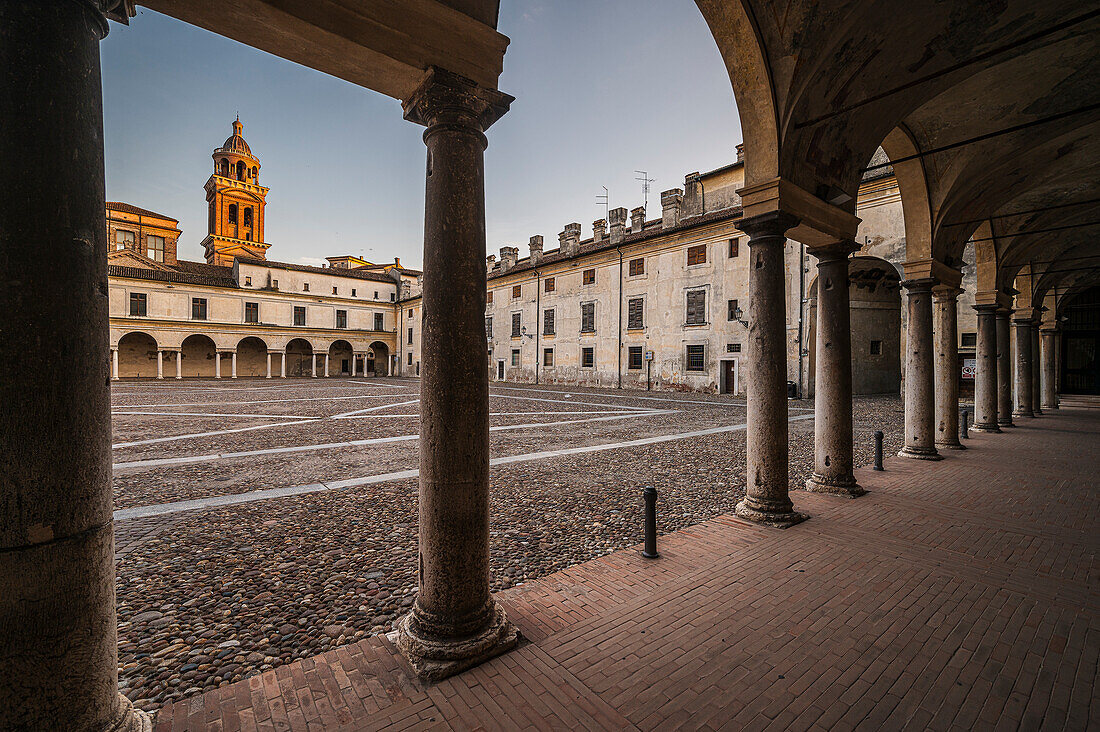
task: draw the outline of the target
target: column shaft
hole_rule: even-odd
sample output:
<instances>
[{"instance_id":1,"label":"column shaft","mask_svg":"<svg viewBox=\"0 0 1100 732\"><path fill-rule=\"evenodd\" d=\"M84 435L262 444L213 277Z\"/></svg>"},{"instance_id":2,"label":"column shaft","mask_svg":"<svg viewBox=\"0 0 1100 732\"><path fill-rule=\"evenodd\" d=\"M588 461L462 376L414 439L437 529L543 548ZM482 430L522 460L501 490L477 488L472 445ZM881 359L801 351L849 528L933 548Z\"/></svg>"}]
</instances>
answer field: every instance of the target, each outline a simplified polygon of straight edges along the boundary
<instances>
[{"instance_id":1,"label":"column shaft","mask_svg":"<svg viewBox=\"0 0 1100 732\"><path fill-rule=\"evenodd\" d=\"M1040 416L1042 413L1041 396L1041 378L1039 322L1037 320L1030 323L1029 332L1031 339L1031 346L1032 364L1031 368L1032 376L1032 411L1034 416Z\"/></svg>"},{"instance_id":2,"label":"column shaft","mask_svg":"<svg viewBox=\"0 0 1100 732\"><path fill-rule=\"evenodd\" d=\"M221 378L221 368L222 352L216 350L215 357L215 378Z\"/></svg>"},{"instance_id":3,"label":"column shaft","mask_svg":"<svg viewBox=\"0 0 1100 732\"><path fill-rule=\"evenodd\" d=\"M739 228L749 234L749 335L747 347L748 375L746 390L747 402L746 461L746 494L736 507L737 515L748 520L784 528L804 520L805 516L794 511L789 495L788 451L785 266L784 260L785 232L797 223L796 219L780 211L741 220Z\"/></svg>"},{"instance_id":4,"label":"column shaft","mask_svg":"<svg viewBox=\"0 0 1100 732\"><path fill-rule=\"evenodd\" d=\"M324 355L324 377L329 377L329 354L327 351Z\"/></svg>"},{"instance_id":5,"label":"column shaft","mask_svg":"<svg viewBox=\"0 0 1100 732\"><path fill-rule=\"evenodd\" d=\"M997 371L997 403L998 425L1002 427L1012 427L1012 390L1011 345L1009 315L1009 311L1004 309L998 309L996 313Z\"/></svg>"},{"instance_id":6,"label":"column shaft","mask_svg":"<svg viewBox=\"0 0 1100 732\"><path fill-rule=\"evenodd\" d=\"M272 378L272 364L271 353L269 350L266 355L266 378Z\"/></svg>"},{"instance_id":7,"label":"column shaft","mask_svg":"<svg viewBox=\"0 0 1100 732\"><path fill-rule=\"evenodd\" d=\"M285 351L280 353L280 378L286 378L286 355Z\"/></svg>"},{"instance_id":8,"label":"column shaft","mask_svg":"<svg viewBox=\"0 0 1100 732\"><path fill-rule=\"evenodd\" d=\"M157 354L157 379L163 379L163 356L164 352L158 349Z\"/></svg>"},{"instance_id":9,"label":"column shaft","mask_svg":"<svg viewBox=\"0 0 1100 732\"><path fill-rule=\"evenodd\" d=\"M231 378L237 378L237 354L236 350L231 352Z\"/></svg>"},{"instance_id":10,"label":"column shaft","mask_svg":"<svg viewBox=\"0 0 1100 732\"><path fill-rule=\"evenodd\" d=\"M176 379L182 379L182 349L175 352L176 372Z\"/></svg>"},{"instance_id":11,"label":"column shaft","mask_svg":"<svg viewBox=\"0 0 1100 732\"><path fill-rule=\"evenodd\" d=\"M957 318L957 298L962 290L952 287L936 287L933 292L935 314L934 343L935 349L935 421L936 425L935 444L938 449L966 449L959 441L959 380Z\"/></svg>"},{"instance_id":12,"label":"column shaft","mask_svg":"<svg viewBox=\"0 0 1100 732\"><path fill-rule=\"evenodd\" d=\"M0 342L0 435L0 466L0 617L0 730L129 731L152 728L148 718L137 713L117 689L117 646L111 479L109 348L103 146L99 42L108 29L96 2L0 2L0 191L0 256L5 284L0 290L0 307L6 327Z\"/></svg>"},{"instance_id":13,"label":"column shaft","mask_svg":"<svg viewBox=\"0 0 1100 732\"><path fill-rule=\"evenodd\" d=\"M483 362L487 344L484 326L485 294L484 129L505 111L511 98L433 68L417 91L404 104L406 118L426 125L427 168L425 201L421 408L419 464L419 591L412 610L400 623L399 646L420 676L433 680L452 675L514 646L518 635L489 591L488 384Z\"/></svg>"},{"instance_id":14,"label":"column shaft","mask_svg":"<svg viewBox=\"0 0 1100 732\"><path fill-rule=\"evenodd\" d=\"M975 412L974 423L970 429L980 432L1000 432L997 416L998 402L997 375L997 346L995 305L977 305L976 369L975 378Z\"/></svg>"},{"instance_id":15,"label":"column shaft","mask_svg":"<svg viewBox=\"0 0 1100 732\"><path fill-rule=\"evenodd\" d=\"M351 374L353 378L357 376L358 354L353 353Z\"/></svg>"},{"instance_id":16,"label":"column shaft","mask_svg":"<svg viewBox=\"0 0 1100 732\"><path fill-rule=\"evenodd\" d=\"M317 376L317 355L314 351L311 355L311 377L316 378Z\"/></svg>"},{"instance_id":17,"label":"column shaft","mask_svg":"<svg viewBox=\"0 0 1100 732\"><path fill-rule=\"evenodd\" d=\"M810 251L818 260L815 381L815 470L806 483L806 489L815 492L825 492L848 497L857 497L867 492L858 485L854 476L852 398L852 371L849 282L848 278L849 254L859 248L852 242L840 242L836 246Z\"/></svg>"},{"instance_id":18,"label":"column shaft","mask_svg":"<svg viewBox=\"0 0 1100 732\"><path fill-rule=\"evenodd\" d=\"M1042 330L1041 334L1042 394L1042 408L1049 410L1058 409L1055 387L1056 374L1055 369L1056 362L1054 353L1056 346L1057 332L1053 330Z\"/></svg>"},{"instance_id":19,"label":"column shaft","mask_svg":"<svg viewBox=\"0 0 1100 732\"><path fill-rule=\"evenodd\" d=\"M934 460L942 459L935 447L935 386L932 311L932 287L934 283L931 279L907 281L908 319L906 337L906 360L904 416L905 445L899 453L901 457Z\"/></svg>"},{"instance_id":20,"label":"column shaft","mask_svg":"<svg viewBox=\"0 0 1100 732\"><path fill-rule=\"evenodd\" d=\"M1014 377L1015 383L1015 408L1012 414L1014 418L1027 417L1032 417L1032 383L1031 323L1030 318L1026 320L1016 320L1015 357L1016 365Z\"/></svg>"},{"instance_id":21,"label":"column shaft","mask_svg":"<svg viewBox=\"0 0 1100 732\"><path fill-rule=\"evenodd\" d=\"M111 350L112 360L112 380L119 380L119 353L117 348Z\"/></svg>"}]
</instances>

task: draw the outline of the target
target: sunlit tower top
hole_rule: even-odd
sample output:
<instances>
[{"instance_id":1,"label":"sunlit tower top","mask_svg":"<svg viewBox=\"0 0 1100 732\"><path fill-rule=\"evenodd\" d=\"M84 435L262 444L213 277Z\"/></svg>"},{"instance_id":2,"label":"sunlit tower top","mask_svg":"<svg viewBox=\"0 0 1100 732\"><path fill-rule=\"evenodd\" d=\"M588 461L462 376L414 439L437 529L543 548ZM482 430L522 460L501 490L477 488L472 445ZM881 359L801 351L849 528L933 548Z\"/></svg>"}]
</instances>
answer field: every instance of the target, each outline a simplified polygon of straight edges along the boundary
<instances>
[{"instance_id":1,"label":"sunlit tower top","mask_svg":"<svg viewBox=\"0 0 1100 732\"><path fill-rule=\"evenodd\" d=\"M204 186L209 209L208 235L203 242L207 263L232 266L234 257L264 259L269 245L264 242L265 201L268 188L258 185L259 162L242 136L243 127L238 118L232 123L233 133L220 148L213 150L214 171Z\"/></svg>"}]
</instances>

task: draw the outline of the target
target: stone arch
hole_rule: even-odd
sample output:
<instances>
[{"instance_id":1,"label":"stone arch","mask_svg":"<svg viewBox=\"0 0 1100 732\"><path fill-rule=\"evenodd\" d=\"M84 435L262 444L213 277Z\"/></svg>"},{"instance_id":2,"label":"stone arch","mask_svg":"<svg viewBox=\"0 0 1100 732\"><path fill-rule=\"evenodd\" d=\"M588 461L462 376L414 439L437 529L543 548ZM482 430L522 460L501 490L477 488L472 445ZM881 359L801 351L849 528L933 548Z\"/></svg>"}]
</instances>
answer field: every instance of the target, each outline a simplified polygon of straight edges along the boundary
<instances>
[{"instance_id":1,"label":"stone arch","mask_svg":"<svg viewBox=\"0 0 1100 732\"><path fill-rule=\"evenodd\" d=\"M286 376L291 377L311 376L313 372L313 366L312 361L314 350L310 342L302 338L296 338L289 341L286 345Z\"/></svg>"},{"instance_id":2,"label":"stone arch","mask_svg":"<svg viewBox=\"0 0 1100 732\"><path fill-rule=\"evenodd\" d=\"M388 346L379 340L371 343L369 352L373 357L368 356L366 367L368 374L372 371L371 366L373 363L373 372L375 376L385 376L389 375L389 371L390 355Z\"/></svg>"},{"instance_id":3,"label":"stone arch","mask_svg":"<svg viewBox=\"0 0 1100 732\"><path fill-rule=\"evenodd\" d=\"M118 343L118 353L119 365L118 374L120 378L155 378L157 374L158 343L150 334L139 331L133 331L122 336Z\"/></svg>"},{"instance_id":4,"label":"stone arch","mask_svg":"<svg viewBox=\"0 0 1100 732\"><path fill-rule=\"evenodd\" d=\"M268 348L266 343L260 338L253 336L249 336L240 340L236 347L237 359L237 376L242 377L261 377L267 375L267 362Z\"/></svg>"},{"instance_id":5,"label":"stone arch","mask_svg":"<svg viewBox=\"0 0 1100 732\"><path fill-rule=\"evenodd\" d=\"M329 375L351 375L355 356L353 347L347 340L339 339L330 344L328 349L330 365L329 370Z\"/></svg>"},{"instance_id":6,"label":"stone arch","mask_svg":"<svg viewBox=\"0 0 1100 732\"><path fill-rule=\"evenodd\" d=\"M881 147L890 160L901 160L902 162L892 164L902 203L905 238L905 261L927 260L933 257L932 211L926 177L921 157L905 160L918 153L919 149L904 126L897 126L882 142Z\"/></svg>"},{"instance_id":7,"label":"stone arch","mask_svg":"<svg viewBox=\"0 0 1100 732\"><path fill-rule=\"evenodd\" d=\"M203 334L193 334L184 339L181 345L182 365L182 376L187 377L215 377L215 361L217 354L215 342L208 336Z\"/></svg>"},{"instance_id":8,"label":"stone arch","mask_svg":"<svg viewBox=\"0 0 1100 732\"><path fill-rule=\"evenodd\" d=\"M902 307L899 272L894 265L878 257L856 256L849 261L849 288L853 373L853 394L895 394L900 392L902 377ZM816 306L818 281L816 275L807 289L809 303L806 332L808 359L807 394L813 394L816 356Z\"/></svg>"}]
</instances>

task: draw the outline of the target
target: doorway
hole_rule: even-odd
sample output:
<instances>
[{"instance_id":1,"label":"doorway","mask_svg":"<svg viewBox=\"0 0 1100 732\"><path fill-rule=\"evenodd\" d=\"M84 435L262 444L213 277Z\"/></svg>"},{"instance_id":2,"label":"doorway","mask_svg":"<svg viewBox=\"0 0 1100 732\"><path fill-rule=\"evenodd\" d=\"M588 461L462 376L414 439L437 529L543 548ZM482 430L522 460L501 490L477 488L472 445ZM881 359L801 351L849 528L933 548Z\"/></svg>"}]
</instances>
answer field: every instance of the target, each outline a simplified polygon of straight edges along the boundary
<instances>
[{"instance_id":1,"label":"doorway","mask_svg":"<svg viewBox=\"0 0 1100 732\"><path fill-rule=\"evenodd\" d=\"M737 394L738 388L738 359L724 359L720 362L721 366L719 391L723 394Z\"/></svg>"},{"instance_id":2,"label":"doorway","mask_svg":"<svg viewBox=\"0 0 1100 732\"><path fill-rule=\"evenodd\" d=\"M497 380L503 381L505 378L505 360L497 360Z\"/></svg>"}]
</instances>

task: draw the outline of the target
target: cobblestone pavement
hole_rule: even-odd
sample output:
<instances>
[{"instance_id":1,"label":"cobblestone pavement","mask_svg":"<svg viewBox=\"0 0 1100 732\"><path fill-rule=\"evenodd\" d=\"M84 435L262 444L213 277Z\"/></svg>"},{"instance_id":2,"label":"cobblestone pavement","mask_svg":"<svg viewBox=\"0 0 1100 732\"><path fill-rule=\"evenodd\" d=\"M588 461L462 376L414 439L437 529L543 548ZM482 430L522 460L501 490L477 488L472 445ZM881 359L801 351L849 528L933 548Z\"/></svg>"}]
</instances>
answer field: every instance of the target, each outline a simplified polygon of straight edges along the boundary
<instances>
[{"instance_id":1,"label":"cobblestone pavement","mask_svg":"<svg viewBox=\"0 0 1100 732\"><path fill-rule=\"evenodd\" d=\"M417 381L411 380L266 380L123 383L114 389L114 445L120 663L120 686L139 707L149 709L389 630L411 604L416 588ZM725 396L494 385L491 392L493 470L491 476L491 579L494 590L505 589L639 542L642 487L658 487L661 532L672 531L730 512L744 490L744 400ZM885 430L888 455L902 446L900 398L864 397L855 404L857 464L872 460L871 432ZM791 487L798 488L812 469L812 403L791 401Z\"/></svg>"}]
</instances>

